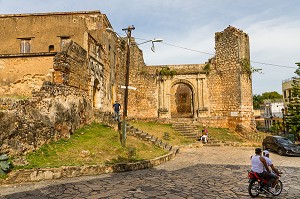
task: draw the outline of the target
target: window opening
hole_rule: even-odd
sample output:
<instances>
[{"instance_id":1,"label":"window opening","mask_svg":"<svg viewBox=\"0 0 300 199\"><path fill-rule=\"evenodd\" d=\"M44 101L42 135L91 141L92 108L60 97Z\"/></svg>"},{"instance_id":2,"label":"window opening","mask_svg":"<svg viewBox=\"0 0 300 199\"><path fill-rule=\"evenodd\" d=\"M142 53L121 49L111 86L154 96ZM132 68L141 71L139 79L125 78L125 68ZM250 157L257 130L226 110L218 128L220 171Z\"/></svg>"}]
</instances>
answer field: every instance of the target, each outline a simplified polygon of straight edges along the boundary
<instances>
[{"instance_id":1,"label":"window opening","mask_svg":"<svg viewBox=\"0 0 300 199\"><path fill-rule=\"evenodd\" d=\"M21 39L21 44L20 49L21 53L30 53L31 47L31 38L23 38L25 39Z\"/></svg>"},{"instance_id":2,"label":"window opening","mask_svg":"<svg viewBox=\"0 0 300 199\"><path fill-rule=\"evenodd\" d=\"M54 45L49 45L49 52L54 52Z\"/></svg>"},{"instance_id":3,"label":"window opening","mask_svg":"<svg viewBox=\"0 0 300 199\"><path fill-rule=\"evenodd\" d=\"M65 44L69 42L70 38L69 36L64 36L60 37L61 39L61 50L62 50Z\"/></svg>"}]
</instances>

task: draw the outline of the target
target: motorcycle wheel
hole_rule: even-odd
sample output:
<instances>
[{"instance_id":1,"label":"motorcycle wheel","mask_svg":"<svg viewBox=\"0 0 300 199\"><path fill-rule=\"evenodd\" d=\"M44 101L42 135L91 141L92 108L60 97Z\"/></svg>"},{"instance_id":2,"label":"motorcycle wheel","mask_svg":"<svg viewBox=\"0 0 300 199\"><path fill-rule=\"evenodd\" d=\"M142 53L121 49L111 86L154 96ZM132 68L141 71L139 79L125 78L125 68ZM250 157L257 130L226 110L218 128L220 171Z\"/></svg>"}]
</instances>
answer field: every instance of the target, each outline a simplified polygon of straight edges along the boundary
<instances>
[{"instance_id":1,"label":"motorcycle wheel","mask_svg":"<svg viewBox=\"0 0 300 199\"><path fill-rule=\"evenodd\" d=\"M279 180L278 179L278 183L275 185L274 189L270 190L271 193L275 196L277 196L282 192L283 186L282 182Z\"/></svg>"},{"instance_id":2,"label":"motorcycle wheel","mask_svg":"<svg viewBox=\"0 0 300 199\"><path fill-rule=\"evenodd\" d=\"M252 197L257 197L259 195L260 191L260 185L258 181L256 180L252 180L249 184L248 189L249 195Z\"/></svg>"}]
</instances>

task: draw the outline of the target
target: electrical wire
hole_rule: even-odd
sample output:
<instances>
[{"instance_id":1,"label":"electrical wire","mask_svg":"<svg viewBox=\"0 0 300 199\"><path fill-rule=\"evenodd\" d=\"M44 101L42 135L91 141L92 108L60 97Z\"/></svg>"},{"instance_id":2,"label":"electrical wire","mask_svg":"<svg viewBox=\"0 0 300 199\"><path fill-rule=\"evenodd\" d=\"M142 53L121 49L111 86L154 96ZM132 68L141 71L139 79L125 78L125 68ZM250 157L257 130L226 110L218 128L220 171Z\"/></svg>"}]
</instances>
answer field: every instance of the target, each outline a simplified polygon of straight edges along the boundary
<instances>
[{"instance_id":1,"label":"electrical wire","mask_svg":"<svg viewBox=\"0 0 300 199\"><path fill-rule=\"evenodd\" d=\"M170 46L183 49L186 50L187 50L200 53L214 56L215 54L202 51L197 50L184 47L183 47L176 45L163 42L160 42L160 43ZM275 64L268 63L255 61L249 61L252 63L260 64L265 65L279 67L286 68L297 69L297 67L288 66ZM135 40L136 39L147 41L147 39L137 38L135 36Z\"/></svg>"},{"instance_id":2,"label":"electrical wire","mask_svg":"<svg viewBox=\"0 0 300 199\"><path fill-rule=\"evenodd\" d=\"M180 48L182 49L191 51L200 53L205 54L211 55L215 55L216 54L201 51L193 49L188 48L175 45L163 42L159 42L162 43L163 43L163 44L175 47Z\"/></svg>"},{"instance_id":3,"label":"electrical wire","mask_svg":"<svg viewBox=\"0 0 300 199\"><path fill-rule=\"evenodd\" d=\"M261 62L251 61L249 62L260 64L273 66L287 68L297 69L297 67L294 67L282 65L273 64Z\"/></svg>"}]
</instances>

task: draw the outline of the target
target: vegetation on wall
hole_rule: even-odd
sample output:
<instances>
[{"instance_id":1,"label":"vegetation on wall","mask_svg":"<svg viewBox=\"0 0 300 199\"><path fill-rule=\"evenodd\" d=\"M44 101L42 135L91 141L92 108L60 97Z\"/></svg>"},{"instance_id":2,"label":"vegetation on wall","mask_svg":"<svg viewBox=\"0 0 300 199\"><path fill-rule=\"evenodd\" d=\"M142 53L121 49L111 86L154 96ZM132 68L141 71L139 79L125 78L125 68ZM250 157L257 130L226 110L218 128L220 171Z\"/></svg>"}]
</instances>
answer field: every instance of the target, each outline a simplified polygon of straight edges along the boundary
<instances>
[{"instance_id":1,"label":"vegetation on wall","mask_svg":"<svg viewBox=\"0 0 300 199\"><path fill-rule=\"evenodd\" d=\"M241 67L241 73L251 75L252 71L251 72L250 60L245 58L240 61Z\"/></svg>"},{"instance_id":2,"label":"vegetation on wall","mask_svg":"<svg viewBox=\"0 0 300 199\"><path fill-rule=\"evenodd\" d=\"M176 71L174 70L172 70L168 67L162 67L162 68L159 72L158 74L162 76L169 76L173 77L176 73Z\"/></svg>"},{"instance_id":3,"label":"vegetation on wall","mask_svg":"<svg viewBox=\"0 0 300 199\"><path fill-rule=\"evenodd\" d=\"M299 139L300 135L300 63L296 63L298 67L298 68L295 72L296 76L294 78L293 76L292 91L292 95L289 102L288 107L286 118L286 129L287 129L289 133L291 133L295 135L296 139Z\"/></svg>"},{"instance_id":4,"label":"vegetation on wall","mask_svg":"<svg viewBox=\"0 0 300 199\"><path fill-rule=\"evenodd\" d=\"M204 66L203 70L207 73L205 74L209 74L209 73L211 70L210 63L208 63Z\"/></svg>"}]
</instances>

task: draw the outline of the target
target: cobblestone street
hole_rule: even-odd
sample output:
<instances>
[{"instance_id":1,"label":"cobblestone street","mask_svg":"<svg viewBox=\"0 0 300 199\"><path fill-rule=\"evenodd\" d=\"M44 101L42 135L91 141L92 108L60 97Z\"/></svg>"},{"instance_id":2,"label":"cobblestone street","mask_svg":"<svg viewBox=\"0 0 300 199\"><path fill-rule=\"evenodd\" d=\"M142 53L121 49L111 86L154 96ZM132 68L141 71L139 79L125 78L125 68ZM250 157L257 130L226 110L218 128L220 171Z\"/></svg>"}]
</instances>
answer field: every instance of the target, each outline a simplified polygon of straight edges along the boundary
<instances>
[{"instance_id":1,"label":"cobblestone street","mask_svg":"<svg viewBox=\"0 0 300 199\"><path fill-rule=\"evenodd\" d=\"M181 198L250 198L247 191L248 182L247 175L247 171L250 167L250 162L249 157L253 154L254 148L224 147L202 147L198 148L185 148L181 149L179 154L172 160L168 162L151 169L142 170L131 172L118 173L51 181L47 181L14 186L4 186L0 187L1 198L43 199L66 198L76 198L80 199L85 198L153 198L170 198L174 199ZM275 166L279 166L283 173L282 179L284 189L280 196L273 198L285 198L294 199L299 198L300 190L300 157L293 157L279 156L271 152L270 156L273 161ZM267 198L266 195L261 194L258 198Z\"/></svg>"}]
</instances>

